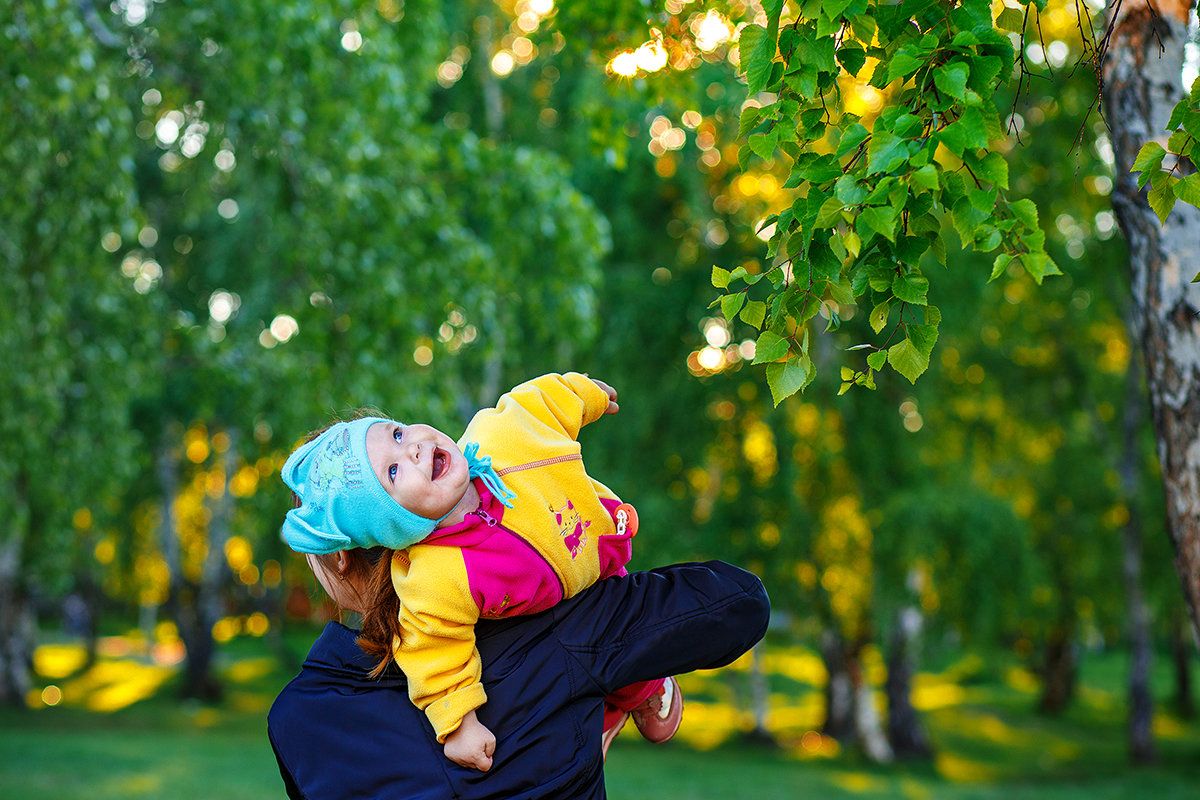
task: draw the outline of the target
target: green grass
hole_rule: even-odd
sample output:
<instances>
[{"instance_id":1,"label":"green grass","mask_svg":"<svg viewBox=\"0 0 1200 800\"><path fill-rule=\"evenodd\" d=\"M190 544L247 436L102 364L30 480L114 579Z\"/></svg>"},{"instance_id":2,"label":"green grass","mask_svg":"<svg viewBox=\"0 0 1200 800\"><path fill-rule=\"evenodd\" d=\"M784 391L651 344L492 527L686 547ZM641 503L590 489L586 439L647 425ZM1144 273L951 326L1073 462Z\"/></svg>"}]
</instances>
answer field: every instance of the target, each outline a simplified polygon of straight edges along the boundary
<instances>
[{"instance_id":1,"label":"green grass","mask_svg":"<svg viewBox=\"0 0 1200 800\"><path fill-rule=\"evenodd\" d=\"M988 669L985 677L950 685L965 674L961 668L923 677L930 699L924 718L939 755L932 761L879 767L829 743L816 754L800 744L811 724L811 675L781 675L772 684L773 727L782 746L774 748L748 744L735 734L711 749L697 749L687 742L705 742L685 716L684 740L654 747L627 731L612 747L606 769L609 795L615 800L652 797L663 800L746 798L768 800L803 797L948 799L1196 797L1200 783L1200 721L1180 721L1160 708L1157 720L1159 761L1151 767L1133 768L1125 755L1124 656L1107 654L1085 660L1077 703L1062 717L1043 717L1032 711L1035 695L1027 680L1005 679L1006 669ZM230 692L220 708L179 704L170 679L146 698L108 714L85 710L89 698L100 697L106 688L88 674L57 676L66 698L58 707L0 711L0 797L64 800L153 800L171 798L239 799L282 796L282 787L265 733L265 710L292 670L276 664L259 640L241 639L225 650L223 673ZM692 725L738 717L727 705L745 676L736 671L690 676L686 685ZM1169 685L1169 666L1160 658L1155 682L1165 696ZM293 649L300 653L312 634L303 633ZM776 663L800 672L799 661L782 659Z\"/></svg>"}]
</instances>

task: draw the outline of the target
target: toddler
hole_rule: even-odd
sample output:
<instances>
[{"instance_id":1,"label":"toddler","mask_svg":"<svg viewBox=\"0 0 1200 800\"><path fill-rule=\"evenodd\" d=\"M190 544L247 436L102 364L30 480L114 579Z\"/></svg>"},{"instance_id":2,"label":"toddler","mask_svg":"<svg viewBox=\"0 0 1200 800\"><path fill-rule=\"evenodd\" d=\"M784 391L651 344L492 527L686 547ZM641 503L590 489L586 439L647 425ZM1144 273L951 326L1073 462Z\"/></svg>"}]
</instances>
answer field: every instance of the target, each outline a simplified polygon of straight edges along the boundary
<instances>
[{"instance_id":1,"label":"toddler","mask_svg":"<svg viewBox=\"0 0 1200 800\"><path fill-rule=\"evenodd\" d=\"M461 765L486 771L491 765L496 740L474 713L486 700L473 630L477 620L540 612L609 576L624 574L637 524L636 512L585 471L577 438L581 427L617 410L616 392L606 384L577 373L546 375L516 387L491 408L476 413L459 443L430 426L372 417L334 424L292 452L281 472L301 504L287 514L282 533L294 551L313 554L380 545L394 549L390 577L400 601L398 641L393 644L393 657L407 677L410 699L425 713L447 757ZM674 678L633 684L606 698L604 752L630 715L646 739L666 742L678 728L683 703Z\"/></svg>"}]
</instances>

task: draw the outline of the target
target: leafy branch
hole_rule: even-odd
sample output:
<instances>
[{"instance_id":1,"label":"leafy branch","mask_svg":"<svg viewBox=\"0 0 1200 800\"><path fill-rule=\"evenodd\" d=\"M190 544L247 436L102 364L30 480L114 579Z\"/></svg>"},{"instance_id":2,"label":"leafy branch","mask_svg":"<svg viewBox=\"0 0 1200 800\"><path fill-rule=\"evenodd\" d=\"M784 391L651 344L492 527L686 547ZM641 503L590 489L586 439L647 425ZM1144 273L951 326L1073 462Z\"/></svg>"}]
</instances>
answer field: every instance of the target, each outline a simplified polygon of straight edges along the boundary
<instances>
[{"instance_id":1,"label":"leafy branch","mask_svg":"<svg viewBox=\"0 0 1200 800\"><path fill-rule=\"evenodd\" d=\"M794 17L781 23L783 0L765 0L765 23L745 26L740 39L741 64L751 98L739 121L739 166L783 156L792 162L785 188L796 192L793 204L764 222L775 226L766 251L771 268L761 275L714 267L713 285L725 293L716 301L729 321L739 318L758 330L755 363L767 363L767 379L776 403L810 385L817 372L810 353L809 324L823 307L829 310L827 331L839 327L838 308L848 304L872 308L867 320L874 334L882 336L894 309L900 319L881 344L858 345L851 350L868 350L863 368L843 371L842 392L855 384L874 389L876 372L888 366L913 381L927 369L942 316L928 301L929 284L921 263L947 262L941 221L949 219L965 246L984 252L997 251L991 278L1016 264L1038 280L1059 271L1044 250L1045 238L1032 201L1008 199L1008 164L990 145L1005 136L993 98L1012 73L1016 55L1008 33L1023 35L1028 13L1005 7L994 21L988 0L959 0L941 4L926 0L804 0ZM846 94L868 91L887 92L888 104L873 120L845 110Z\"/></svg>"}]
</instances>

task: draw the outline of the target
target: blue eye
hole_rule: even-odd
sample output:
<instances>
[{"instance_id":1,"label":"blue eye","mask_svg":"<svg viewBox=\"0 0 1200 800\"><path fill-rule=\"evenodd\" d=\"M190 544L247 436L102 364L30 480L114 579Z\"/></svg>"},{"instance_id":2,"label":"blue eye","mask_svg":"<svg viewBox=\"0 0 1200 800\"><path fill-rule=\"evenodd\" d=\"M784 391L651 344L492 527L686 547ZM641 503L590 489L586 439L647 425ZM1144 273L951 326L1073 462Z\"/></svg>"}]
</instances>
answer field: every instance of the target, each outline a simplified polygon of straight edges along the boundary
<instances>
[{"instance_id":1,"label":"blue eye","mask_svg":"<svg viewBox=\"0 0 1200 800\"><path fill-rule=\"evenodd\" d=\"M397 473L397 465L391 465L388 470L388 474L390 479L394 481L396 477Z\"/></svg>"},{"instance_id":2,"label":"blue eye","mask_svg":"<svg viewBox=\"0 0 1200 800\"><path fill-rule=\"evenodd\" d=\"M393 436L394 440L398 442L402 440L403 432L403 428L398 426L393 432Z\"/></svg>"}]
</instances>

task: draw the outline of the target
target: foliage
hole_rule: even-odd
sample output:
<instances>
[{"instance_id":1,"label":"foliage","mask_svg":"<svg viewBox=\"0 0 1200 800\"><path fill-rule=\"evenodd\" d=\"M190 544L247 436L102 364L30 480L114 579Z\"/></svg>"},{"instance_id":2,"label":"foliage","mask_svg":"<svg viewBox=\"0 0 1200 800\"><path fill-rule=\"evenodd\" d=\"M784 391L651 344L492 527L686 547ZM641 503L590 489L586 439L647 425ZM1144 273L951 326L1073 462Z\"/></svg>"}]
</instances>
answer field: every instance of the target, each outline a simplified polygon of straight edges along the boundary
<instances>
[{"instance_id":1,"label":"foliage","mask_svg":"<svg viewBox=\"0 0 1200 800\"><path fill-rule=\"evenodd\" d=\"M1165 148L1157 141L1147 142L1138 153L1132 171L1140 172L1137 183L1139 190L1150 184L1147 197L1151 208L1163 223L1178 200L1200 207L1200 174L1192 168L1189 173L1185 166L1193 161L1197 143L1200 139L1200 78L1196 78L1188 94L1174 108L1165 129L1170 135ZM1192 281L1200 280L1200 272ZM1164 160L1169 164L1169 168L1164 168Z\"/></svg>"},{"instance_id":2,"label":"foliage","mask_svg":"<svg viewBox=\"0 0 1200 800\"><path fill-rule=\"evenodd\" d=\"M0 68L7 77L0 88L0 168L7 186L0 199L0 274L4 275L5 297L0 303L0 346L6 354L0 385L0 542L21 569L6 579L19 594L39 587L53 594L63 591L71 574L93 562L88 547L90 531L113 524L119 510L115 499L136 472L138 437L131 427L125 393L147 379L141 330L146 321L147 305L120 272L115 251L121 236L135 236L131 114L124 108L114 52L100 45L81 17L21 3L6 5L0 13Z\"/></svg>"},{"instance_id":3,"label":"foliage","mask_svg":"<svg viewBox=\"0 0 1200 800\"><path fill-rule=\"evenodd\" d=\"M946 261L941 218L950 219L964 246L996 254L991 274L995 278L1016 263L1038 281L1059 271L1046 252L1035 205L1028 199L1010 199L1008 165L992 145L1005 134L994 96L1014 67L1014 48L1005 32L1023 33L1024 17L1014 9L1004 9L994 23L986 0L968 0L945 7L922 0L896 3L850 2L802 4L794 19L781 18L783 2L765 3L765 22L744 27L739 43L751 101L742 112L740 131L749 138L738 160L773 159L777 150L792 160L787 186L796 189L797 201L768 219L770 268L760 273L714 268L713 285L728 292L720 298L723 313L760 329L756 361L767 364L767 377L776 402L810 384L815 374L807 325L824 306L834 310L827 330L838 326L837 307L857 303L869 306L872 331L884 341L855 346L867 352L864 368L842 368L842 391L855 384L874 388L876 372L887 364L913 382L928 366L942 314L929 300L928 265ZM874 119L852 110L856 93L884 92L886 103ZM764 277L771 288L765 290L755 287Z\"/></svg>"}]
</instances>

